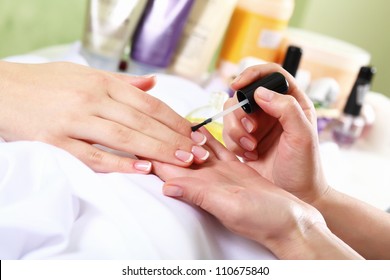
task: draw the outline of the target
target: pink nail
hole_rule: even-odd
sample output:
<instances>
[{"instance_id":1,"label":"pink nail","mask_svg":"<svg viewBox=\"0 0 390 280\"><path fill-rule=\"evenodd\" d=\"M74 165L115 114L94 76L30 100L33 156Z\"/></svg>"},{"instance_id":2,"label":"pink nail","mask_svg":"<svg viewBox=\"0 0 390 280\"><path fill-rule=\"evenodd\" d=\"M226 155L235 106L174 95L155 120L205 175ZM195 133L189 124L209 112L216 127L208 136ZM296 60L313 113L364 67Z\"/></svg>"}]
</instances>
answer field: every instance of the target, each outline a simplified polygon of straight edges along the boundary
<instances>
[{"instance_id":1,"label":"pink nail","mask_svg":"<svg viewBox=\"0 0 390 280\"><path fill-rule=\"evenodd\" d=\"M207 139L205 135L200 132L196 131L191 133L191 139L199 145L204 145L206 143Z\"/></svg>"},{"instance_id":2,"label":"pink nail","mask_svg":"<svg viewBox=\"0 0 390 280\"><path fill-rule=\"evenodd\" d=\"M163 189L163 191L164 195L174 197L182 197L183 195L183 191L181 187L175 186L165 186Z\"/></svg>"},{"instance_id":3,"label":"pink nail","mask_svg":"<svg viewBox=\"0 0 390 280\"><path fill-rule=\"evenodd\" d=\"M256 148L256 144L251 141L251 140L246 137L243 137L239 139L241 147L248 151L252 151Z\"/></svg>"},{"instance_id":4,"label":"pink nail","mask_svg":"<svg viewBox=\"0 0 390 280\"><path fill-rule=\"evenodd\" d=\"M186 163L189 163L193 161L194 155L192 153L181 150L177 150L175 153L176 158L177 158L182 161Z\"/></svg>"},{"instance_id":5,"label":"pink nail","mask_svg":"<svg viewBox=\"0 0 390 280\"><path fill-rule=\"evenodd\" d=\"M209 153L207 150L199 146L193 146L192 148L192 152L195 156L197 158L204 161L205 160L209 157L210 154Z\"/></svg>"},{"instance_id":6,"label":"pink nail","mask_svg":"<svg viewBox=\"0 0 390 280\"><path fill-rule=\"evenodd\" d=\"M247 132L250 133L253 131L254 127L252 123L248 118L245 117L241 119L241 122Z\"/></svg>"},{"instance_id":7,"label":"pink nail","mask_svg":"<svg viewBox=\"0 0 390 280\"><path fill-rule=\"evenodd\" d=\"M152 167L152 163L148 161L136 161L134 164L134 168L139 171L146 172L150 172Z\"/></svg>"}]
</instances>

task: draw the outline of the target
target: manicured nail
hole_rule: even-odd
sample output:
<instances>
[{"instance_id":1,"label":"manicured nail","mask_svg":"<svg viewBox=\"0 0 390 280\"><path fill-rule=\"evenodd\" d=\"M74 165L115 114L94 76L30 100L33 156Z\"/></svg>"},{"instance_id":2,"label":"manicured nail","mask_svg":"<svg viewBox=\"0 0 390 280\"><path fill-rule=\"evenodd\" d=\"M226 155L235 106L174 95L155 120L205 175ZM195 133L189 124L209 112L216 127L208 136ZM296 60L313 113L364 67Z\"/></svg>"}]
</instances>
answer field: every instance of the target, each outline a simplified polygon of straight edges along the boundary
<instances>
[{"instance_id":1,"label":"manicured nail","mask_svg":"<svg viewBox=\"0 0 390 280\"><path fill-rule=\"evenodd\" d=\"M176 158L177 158L182 161L186 163L189 163L193 161L194 155L192 153L181 150L177 150L175 153Z\"/></svg>"},{"instance_id":2,"label":"manicured nail","mask_svg":"<svg viewBox=\"0 0 390 280\"><path fill-rule=\"evenodd\" d=\"M248 151L250 152L245 152L244 155L245 158L249 160L256 160L258 159L258 155L256 151Z\"/></svg>"},{"instance_id":3,"label":"manicured nail","mask_svg":"<svg viewBox=\"0 0 390 280\"><path fill-rule=\"evenodd\" d=\"M253 151L256 147L256 143L255 143L246 137L241 137L239 141L240 141L241 147L248 151Z\"/></svg>"},{"instance_id":4,"label":"manicured nail","mask_svg":"<svg viewBox=\"0 0 390 280\"><path fill-rule=\"evenodd\" d=\"M271 101L274 95L273 91L270 90L263 87L258 87L255 92L256 96L265 101Z\"/></svg>"},{"instance_id":5,"label":"manicured nail","mask_svg":"<svg viewBox=\"0 0 390 280\"><path fill-rule=\"evenodd\" d=\"M176 197L182 197L183 195L183 191L181 187L175 186L164 186L163 190L163 194L167 196Z\"/></svg>"},{"instance_id":6,"label":"manicured nail","mask_svg":"<svg viewBox=\"0 0 390 280\"><path fill-rule=\"evenodd\" d=\"M253 131L254 127L254 126L250 120L247 118L245 117L241 119L241 122L247 132L250 133Z\"/></svg>"},{"instance_id":7,"label":"manicured nail","mask_svg":"<svg viewBox=\"0 0 390 280\"><path fill-rule=\"evenodd\" d=\"M208 151L202 147L198 146L193 146L191 151L195 156L197 158L203 161L207 159L209 156L210 155Z\"/></svg>"},{"instance_id":8,"label":"manicured nail","mask_svg":"<svg viewBox=\"0 0 390 280\"><path fill-rule=\"evenodd\" d=\"M150 172L152 167L152 163L148 161L136 161L134 164L134 168L139 171L146 172Z\"/></svg>"},{"instance_id":9,"label":"manicured nail","mask_svg":"<svg viewBox=\"0 0 390 280\"><path fill-rule=\"evenodd\" d=\"M200 132L196 131L195 131L191 133L191 139L196 143L199 145L203 145L205 144L207 139L205 135Z\"/></svg>"}]
</instances>

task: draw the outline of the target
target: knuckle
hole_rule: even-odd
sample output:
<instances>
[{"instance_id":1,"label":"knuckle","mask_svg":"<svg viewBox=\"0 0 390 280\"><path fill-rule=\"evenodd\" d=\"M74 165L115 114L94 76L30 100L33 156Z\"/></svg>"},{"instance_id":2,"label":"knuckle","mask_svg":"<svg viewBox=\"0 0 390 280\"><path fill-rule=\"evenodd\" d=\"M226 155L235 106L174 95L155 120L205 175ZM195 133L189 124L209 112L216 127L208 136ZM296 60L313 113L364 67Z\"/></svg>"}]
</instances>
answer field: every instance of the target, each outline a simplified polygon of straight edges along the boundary
<instances>
[{"instance_id":1,"label":"knuckle","mask_svg":"<svg viewBox=\"0 0 390 280\"><path fill-rule=\"evenodd\" d=\"M117 128L113 128L112 131L111 135L114 135L114 138L121 144L130 144L134 135L134 131L126 128L124 127L115 127Z\"/></svg>"},{"instance_id":2,"label":"knuckle","mask_svg":"<svg viewBox=\"0 0 390 280\"><path fill-rule=\"evenodd\" d=\"M92 166L100 166L104 159L104 154L102 150L97 149L92 151L91 151L88 156L88 160Z\"/></svg>"}]
</instances>

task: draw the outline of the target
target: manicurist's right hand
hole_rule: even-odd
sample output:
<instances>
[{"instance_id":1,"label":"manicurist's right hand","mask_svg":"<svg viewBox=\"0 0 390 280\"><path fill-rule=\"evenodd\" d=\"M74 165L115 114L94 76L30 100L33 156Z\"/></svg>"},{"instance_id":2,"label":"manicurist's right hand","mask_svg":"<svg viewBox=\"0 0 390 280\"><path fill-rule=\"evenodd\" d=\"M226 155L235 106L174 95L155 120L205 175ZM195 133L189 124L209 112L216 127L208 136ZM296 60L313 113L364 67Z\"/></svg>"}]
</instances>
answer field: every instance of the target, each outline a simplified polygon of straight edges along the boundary
<instances>
[{"instance_id":1,"label":"manicurist's right hand","mask_svg":"<svg viewBox=\"0 0 390 280\"><path fill-rule=\"evenodd\" d=\"M229 149L244 159L246 163L262 175L278 186L290 192L296 196L310 203L326 192L328 187L324 176L320 159L317 132L316 113L313 105L309 98L297 86L293 77L279 65L273 64L266 64L246 68L233 82L231 86L235 91L274 72L280 72L285 76L289 84L288 94L283 95L262 87L255 90L255 100L261 109L253 114L247 114L242 110L236 110L224 117L224 141ZM225 108L237 103L237 98L233 97L226 102Z\"/></svg>"}]
</instances>

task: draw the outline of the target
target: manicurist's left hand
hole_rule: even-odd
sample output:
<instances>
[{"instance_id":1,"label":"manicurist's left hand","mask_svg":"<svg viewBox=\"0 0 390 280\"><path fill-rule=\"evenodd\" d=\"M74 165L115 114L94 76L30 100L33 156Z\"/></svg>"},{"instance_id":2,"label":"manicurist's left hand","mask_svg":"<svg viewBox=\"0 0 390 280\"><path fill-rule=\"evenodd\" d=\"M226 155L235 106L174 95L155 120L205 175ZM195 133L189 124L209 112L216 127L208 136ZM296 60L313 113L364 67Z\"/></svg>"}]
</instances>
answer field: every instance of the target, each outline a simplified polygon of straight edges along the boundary
<instances>
[{"instance_id":1,"label":"manicurist's left hand","mask_svg":"<svg viewBox=\"0 0 390 280\"><path fill-rule=\"evenodd\" d=\"M281 94L262 87L255 90L254 99L261 109L251 114L247 114L242 110L236 110L224 117L224 130L223 134L225 143L228 149L244 159L246 163L276 185L288 191L303 200L310 203L316 200L326 192L328 187L322 168L320 157L317 130L316 112L312 103L305 93L299 89L294 78L278 64L265 64L250 67L243 71L231 85L234 90L239 89L274 72L280 72L285 76L289 84L289 88L287 94ZM225 107L229 107L238 102L234 96L225 103Z\"/></svg>"}]
</instances>

